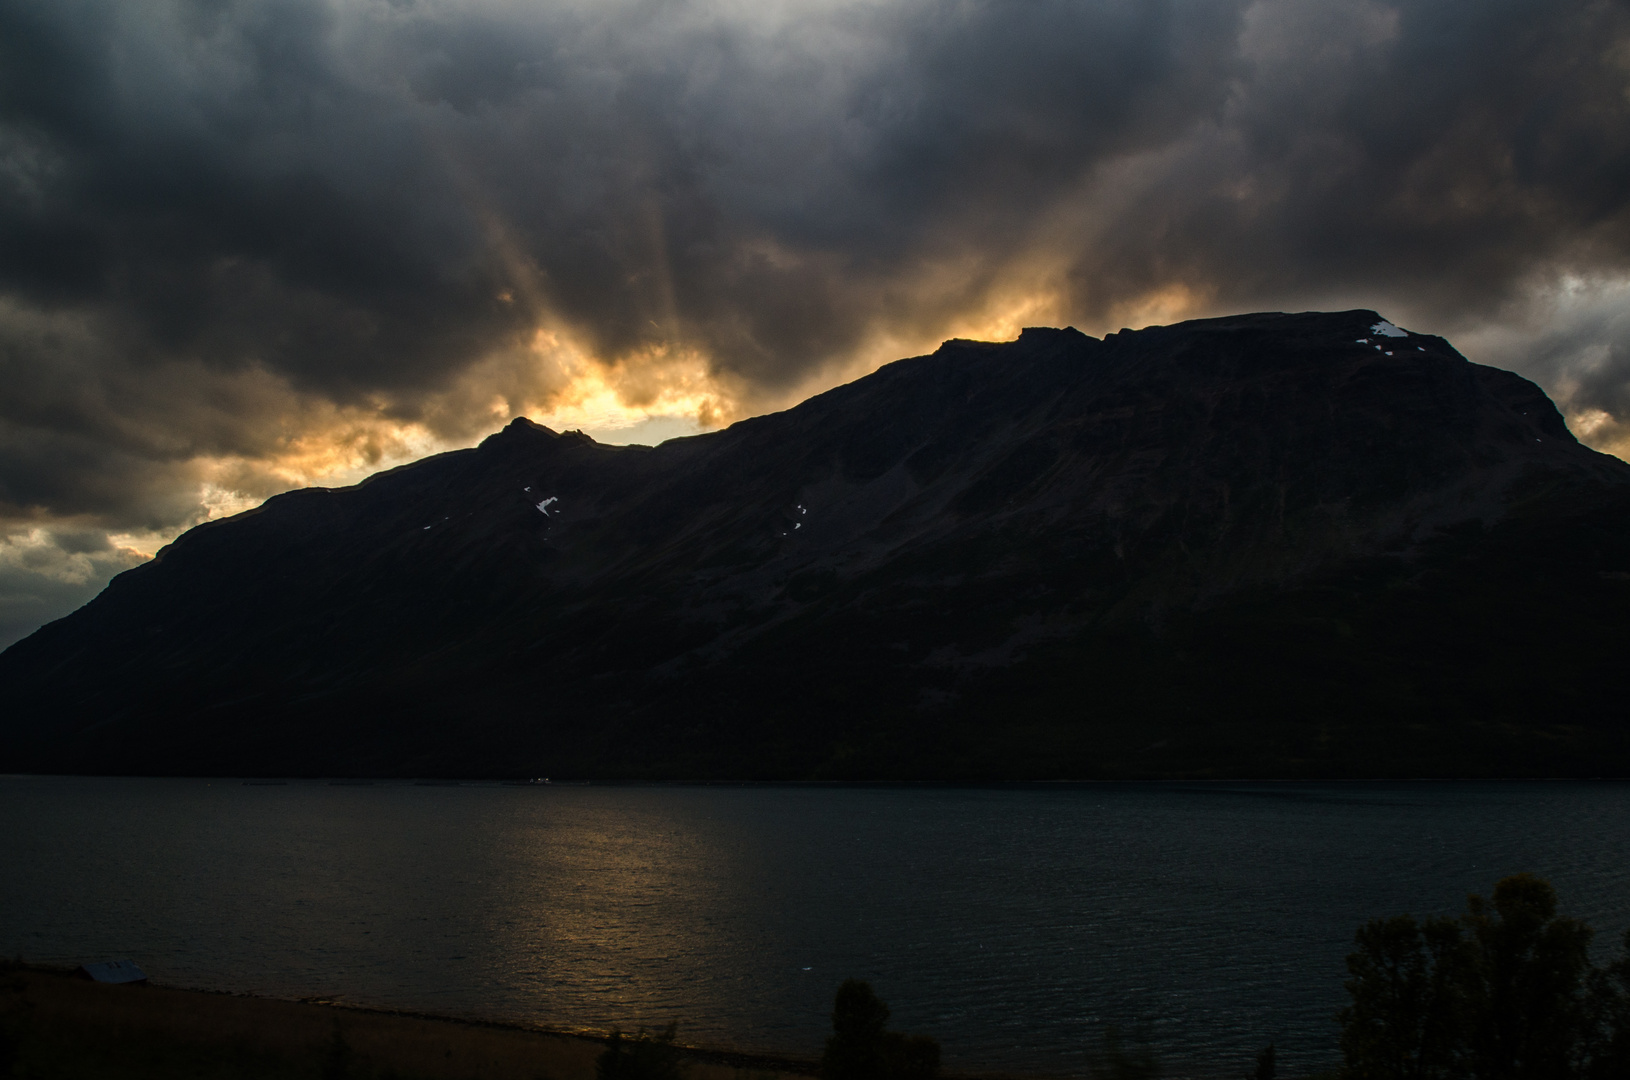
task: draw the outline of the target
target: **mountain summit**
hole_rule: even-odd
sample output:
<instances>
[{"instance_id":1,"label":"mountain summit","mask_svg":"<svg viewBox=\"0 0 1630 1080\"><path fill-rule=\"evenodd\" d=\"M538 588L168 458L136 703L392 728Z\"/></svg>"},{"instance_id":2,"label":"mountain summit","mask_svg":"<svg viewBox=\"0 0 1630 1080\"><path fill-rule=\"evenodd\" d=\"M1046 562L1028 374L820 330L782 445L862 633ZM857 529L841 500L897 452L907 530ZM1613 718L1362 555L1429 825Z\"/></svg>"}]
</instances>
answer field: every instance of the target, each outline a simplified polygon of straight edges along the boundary
<instances>
[{"instance_id":1,"label":"mountain summit","mask_svg":"<svg viewBox=\"0 0 1630 1080\"><path fill-rule=\"evenodd\" d=\"M950 342L784 411L652 448L607 446L518 419L473 449L438 455L342 489L294 490L249 512L194 528L85 606L0 654L0 770L221 774L953 779L1431 775L1623 775L1630 767L1623 703L1630 679L1630 465L1579 445L1541 390L1515 374L1470 363L1441 338L1406 332L1372 312L1243 315L1091 338L1072 329L1027 329L1014 343Z\"/></svg>"}]
</instances>

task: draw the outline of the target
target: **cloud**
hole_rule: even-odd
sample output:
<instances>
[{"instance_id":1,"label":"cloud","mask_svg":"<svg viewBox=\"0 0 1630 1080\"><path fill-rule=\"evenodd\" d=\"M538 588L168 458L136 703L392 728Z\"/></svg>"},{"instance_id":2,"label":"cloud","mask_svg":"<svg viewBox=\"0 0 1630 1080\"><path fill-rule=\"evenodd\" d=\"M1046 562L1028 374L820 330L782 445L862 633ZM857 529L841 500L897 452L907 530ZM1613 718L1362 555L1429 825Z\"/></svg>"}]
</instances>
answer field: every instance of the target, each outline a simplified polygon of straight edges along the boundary
<instances>
[{"instance_id":1,"label":"cloud","mask_svg":"<svg viewBox=\"0 0 1630 1080\"><path fill-rule=\"evenodd\" d=\"M0 0L0 534L85 570L84 589L115 564L72 562L75 529L159 536L291 485L345 481L428 450L471 443L515 412L624 439L699 429L789 402L950 336L1011 336L1022 324L1072 323L1092 331L1246 309L1368 305L1540 379L1586 437L1622 450L1630 417L1621 284L1630 274L1630 11L1609 0L623 0L76 0ZM7 564L0 596L39 595L40 612L74 600L27 560Z\"/></svg>"},{"instance_id":2,"label":"cloud","mask_svg":"<svg viewBox=\"0 0 1630 1080\"><path fill-rule=\"evenodd\" d=\"M1578 436L1593 446L1630 460L1630 275L1612 276L1570 276L1538 282L1496 319L1468 333L1466 347L1488 364L1519 369L1546 386Z\"/></svg>"},{"instance_id":3,"label":"cloud","mask_svg":"<svg viewBox=\"0 0 1630 1080\"><path fill-rule=\"evenodd\" d=\"M90 600L113 574L139 564L147 556L131 548L115 546L103 530L91 529L48 531L37 529L0 539L0 649L25 636L43 623L60 616Z\"/></svg>"}]
</instances>

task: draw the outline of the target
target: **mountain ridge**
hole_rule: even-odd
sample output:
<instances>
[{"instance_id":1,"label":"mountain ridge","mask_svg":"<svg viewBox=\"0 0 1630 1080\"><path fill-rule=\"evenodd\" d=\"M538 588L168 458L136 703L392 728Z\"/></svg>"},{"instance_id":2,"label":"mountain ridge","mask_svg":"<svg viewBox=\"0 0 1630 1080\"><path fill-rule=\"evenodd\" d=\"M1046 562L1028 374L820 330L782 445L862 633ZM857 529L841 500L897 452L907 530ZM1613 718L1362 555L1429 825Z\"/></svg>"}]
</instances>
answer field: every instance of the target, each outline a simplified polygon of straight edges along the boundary
<instances>
[{"instance_id":1,"label":"mountain ridge","mask_svg":"<svg viewBox=\"0 0 1630 1080\"><path fill-rule=\"evenodd\" d=\"M1580 446L1543 392L1518 375L1469 363L1442 338L1407 333L1363 311L1232 316L1092 338L1072 329L1029 328L1011 343L952 341L777 413L652 447L609 447L518 418L480 444L377 474L350 488L298 490L185 534L150 563L121 575L91 604L0 654L0 692L15 708L0 730L0 768L74 770L676 777L989 779L1258 775L1522 774L1525 764L1565 773L1630 763L1623 727L1596 715L1627 686L1606 652L1626 641L1618 574L1629 569L1630 465ZM1447 627L1426 651L1476 647L1440 670L1419 670L1391 644L1400 603ZM1528 677L1556 654L1590 677L1557 693ZM1501 704L1461 677L1481 670ZM1230 650L1266 634L1252 656Z\"/></svg>"}]
</instances>

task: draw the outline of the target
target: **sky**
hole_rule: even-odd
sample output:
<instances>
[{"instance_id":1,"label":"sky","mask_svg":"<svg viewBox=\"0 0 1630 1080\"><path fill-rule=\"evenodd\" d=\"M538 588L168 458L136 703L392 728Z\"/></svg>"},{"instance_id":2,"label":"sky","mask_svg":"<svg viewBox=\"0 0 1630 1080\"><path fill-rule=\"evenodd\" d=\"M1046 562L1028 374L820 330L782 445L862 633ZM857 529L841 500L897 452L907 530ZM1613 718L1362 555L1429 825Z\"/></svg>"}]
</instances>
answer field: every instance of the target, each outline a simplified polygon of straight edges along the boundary
<instances>
[{"instance_id":1,"label":"sky","mask_svg":"<svg viewBox=\"0 0 1630 1080\"><path fill-rule=\"evenodd\" d=\"M68 612L186 528L296 486L341 484L430 452L473 444L517 414L614 442L655 442L785 406L953 337L1008 340L1024 325L1074 325L1090 334L1242 311L1374 308L1406 328L1447 336L1471 359L1517 370L1546 388L1585 443L1630 457L1630 4L1623 0L130 0L0 0L0 646Z\"/></svg>"}]
</instances>

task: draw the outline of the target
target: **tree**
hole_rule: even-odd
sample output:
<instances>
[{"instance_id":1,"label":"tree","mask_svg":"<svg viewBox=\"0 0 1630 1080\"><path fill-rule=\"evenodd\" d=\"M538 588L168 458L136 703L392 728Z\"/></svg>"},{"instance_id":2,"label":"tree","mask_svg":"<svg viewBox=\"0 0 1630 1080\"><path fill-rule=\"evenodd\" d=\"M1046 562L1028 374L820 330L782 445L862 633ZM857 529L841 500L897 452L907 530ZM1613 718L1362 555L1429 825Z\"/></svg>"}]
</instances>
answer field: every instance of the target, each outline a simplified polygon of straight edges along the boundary
<instances>
[{"instance_id":1,"label":"tree","mask_svg":"<svg viewBox=\"0 0 1630 1080\"><path fill-rule=\"evenodd\" d=\"M1472 943L1466 981L1472 1074L1480 1080L1570 1080L1581 1075L1585 1064L1581 1055L1588 1047L1586 991L1592 930L1579 920L1556 916L1557 898L1550 884L1531 874L1519 874L1498 881L1491 900L1470 896L1465 921Z\"/></svg>"},{"instance_id":2,"label":"tree","mask_svg":"<svg viewBox=\"0 0 1630 1080\"><path fill-rule=\"evenodd\" d=\"M828 1038L820 1067L821 1080L935 1080L939 1070L940 1050L936 1041L926 1036L911 1036L885 1030L890 1011L864 980L848 979L840 986L835 997L832 1018L833 1034Z\"/></svg>"},{"instance_id":3,"label":"tree","mask_svg":"<svg viewBox=\"0 0 1630 1080\"><path fill-rule=\"evenodd\" d=\"M1358 930L1355 950L1348 958L1350 1006L1340 1013L1347 1080L1597 1080L1630 1076L1630 937L1624 959L1602 972L1593 968L1587 955L1593 931L1583 922L1558 915L1556 894L1549 884L1532 874L1519 874L1497 881L1491 900L1470 896L1466 913L1458 920L1430 919L1420 924L1407 915L1373 920Z\"/></svg>"},{"instance_id":4,"label":"tree","mask_svg":"<svg viewBox=\"0 0 1630 1080\"><path fill-rule=\"evenodd\" d=\"M1346 959L1350 978L1345 984L1353 1003L1339 1014L1343 1027L1341 1044L1350 1080L1449 1080L1462 1075L1463 977L1467 954L1459 925L1451 919L1430 919L1423 925L1406 915L1372 920L1356 932L1356 951Z\"/></svg>"},{"instance_id":5,"label":"tree","mask_svg":"<svg viewBox=\"0 0 1630 1080\"><path fill-rule=\"evenodd\" d=\"M1625 931L1619 959L1605 970L1592 973L1588 998L1589 1010L1588 1030L1594 1038L1590 1056L1590 1067L1586 1075L1592 1080L1622 1080L1630 1075L1630 931Z\"/></svg>"},{"instance_id":6,"label":"tree","mask_svg":"<svg viewBox=\"0 0 1630 1080\"><path fill-rule=\"evenodd\" d=\"M882 1080L886 1073L884 1038L889 1009L877 998L868 982L849 978L838 988L831 1016L833 1032L827 1041L821 1064L821 1080Z\"/></svg>"}]
</instances>

